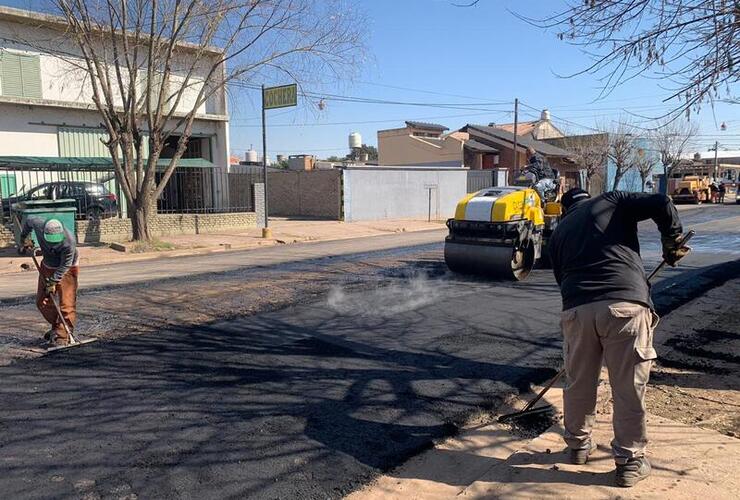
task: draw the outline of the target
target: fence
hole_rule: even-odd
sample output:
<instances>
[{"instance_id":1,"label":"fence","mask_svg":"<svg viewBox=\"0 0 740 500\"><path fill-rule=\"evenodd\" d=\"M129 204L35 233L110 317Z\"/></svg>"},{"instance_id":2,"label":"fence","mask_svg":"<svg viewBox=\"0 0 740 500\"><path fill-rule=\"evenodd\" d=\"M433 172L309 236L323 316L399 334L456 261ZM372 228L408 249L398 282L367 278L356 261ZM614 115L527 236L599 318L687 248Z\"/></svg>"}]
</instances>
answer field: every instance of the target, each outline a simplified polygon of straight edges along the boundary
<instances>
[{"instance_id":1,"label":"fence","mask_svg":"<svg viewBox=\"0 0 740 500\"><path fill-rule=\"evenodd\" d=\"M251 212L255 210L253 187L255 183L262 182L262 173L234 173L218 168L176 168L157 202L157 213L171 214L175 213L188 214ZM157 178L161 180L161 174L157 174Z\"/></svg>"},{"instance_id":2,"label":"fence","mask_svg":"<svg viewBox=\"0 0 740 500\"><path fill-rule=\"evenodd\" d=\"M39 166L0 165L0 198L1 206L0 219L4 224L9 221L11 205L21 201L44 199L75 199L77 206L77 219L128 218L127 203L113 170L109 166L97 166L92 160L90 164L65 168L57 165ZM231 173L221 168L211 168L177 167L173 173L157 202L157 212L165 214L197 214L251 212L255 211L254 184L262 182L262 173ZM157 172L155 179L160 182L163 173Z\"/></svg>"},{"instance_id":3,"label":"fence","mask_svg":"<svg viewBox=\"0 0 740 500\"><path fill-rule=\"evenodd\" d=\"M77 203L77 215L79 219L91 218L122 217L125 213L125 204L113 171L109 168L91 166L84 168L61 168L25 166L11 167L0 165L0 199L2 207L2 222L9 221L11 205L23 201L49 199L74 199Z\"/></svg>"},{"instance_id":4,"label":"fence","mask_svg":"<svg viewBox=\"0 0 740 500\"><path fill-rule=\"evenodd\" d=\"M470 193L476 192L480 190L494 186L494 171L490 170L470 170L467 174L467 192Z\"/></svg>"}]
</instances>

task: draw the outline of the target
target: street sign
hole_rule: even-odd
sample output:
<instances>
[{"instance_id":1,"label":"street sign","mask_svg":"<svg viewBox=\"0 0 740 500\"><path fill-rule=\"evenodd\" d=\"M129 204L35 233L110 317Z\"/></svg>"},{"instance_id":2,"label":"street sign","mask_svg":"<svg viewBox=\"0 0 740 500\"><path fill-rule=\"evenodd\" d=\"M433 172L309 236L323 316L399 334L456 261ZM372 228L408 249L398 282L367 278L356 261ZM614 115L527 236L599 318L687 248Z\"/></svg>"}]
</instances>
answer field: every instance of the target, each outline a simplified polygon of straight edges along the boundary
<instances>
[{"instance_id":1,"label":"street sign","mask_svg":"<svg viewBox=\"0 0 740 500\"><path fill-rule=\"evenodd\" d=\"M295 84L272 87L266 87L263 91L263 109L272 109L296 106L297 104L297 85Z\"/></svg>"},{"instance_id":2,"label":"street sign","mask_svg":"<svg viewBox=\"0 0 740 500\"><path fill-rule=\"evenodd\" d=\"M269 87L262 86L262 115L263 149L263 175L264 217L263 238L271 238L271 232L269 228L268 205L268 199L267 151L266 116L266 110L287 107L292 107L297 105L297 84L290 84L286 85Z\"/></svg>"}]
</instances>

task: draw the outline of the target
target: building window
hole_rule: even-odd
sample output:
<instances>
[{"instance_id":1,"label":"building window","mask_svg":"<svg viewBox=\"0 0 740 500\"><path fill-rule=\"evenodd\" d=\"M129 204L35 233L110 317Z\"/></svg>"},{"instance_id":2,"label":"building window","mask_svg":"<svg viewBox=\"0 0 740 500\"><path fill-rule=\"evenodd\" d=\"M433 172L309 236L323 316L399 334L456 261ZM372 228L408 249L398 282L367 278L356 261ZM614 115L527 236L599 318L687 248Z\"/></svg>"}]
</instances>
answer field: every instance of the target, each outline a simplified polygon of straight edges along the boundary
<instances>
[{"instance_id":1,"label":"building window","mask_svg":"<svg viewBox=\"0 0 740 500\"><path fill-rule=\"evenodd\" d=\"M40 61L38 55L31 55L2 51L0 54L0 80L2 95L13 97L42 98L40 70Z\"/></svg>"}]
</instances>

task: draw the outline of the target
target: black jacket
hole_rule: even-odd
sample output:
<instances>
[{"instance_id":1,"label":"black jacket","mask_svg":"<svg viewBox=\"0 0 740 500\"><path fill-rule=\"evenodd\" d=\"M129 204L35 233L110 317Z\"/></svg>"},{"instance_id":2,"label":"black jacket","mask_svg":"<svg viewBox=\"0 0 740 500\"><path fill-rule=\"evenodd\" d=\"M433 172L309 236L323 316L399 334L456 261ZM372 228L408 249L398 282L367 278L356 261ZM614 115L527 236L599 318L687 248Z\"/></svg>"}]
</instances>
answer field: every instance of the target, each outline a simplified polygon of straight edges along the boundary
<instances>
[{"instance_id":1,"label":"black jacket","mask_svg":"<svg viewBox=\"0 0 740 500\"><path fill-rule=\"evenodd\" d=\"M554 179L555 175L546 158L538 154L535 154L528 159L528 163L525 168L525 171L529 171L536 175L537 181L548 178L550 179Z\"/></svg>"},{"instance_id":2,"label":"black jacket","mask_svg":"<svg viewBox=\"0 0 740 500\"><path fill-rule=\"evenodd\" d=\"M564 310L588 303L604 300L613 300L637 302L652 307L649 289L641 259L637 231L637 222L652 218L663 235L675 237L683 231L676 209L668 197L660 194L633 193L614 191L576 203L568 210L553 233L548 246L554 273L561 290Z\"/></svg>"}]
</instances>

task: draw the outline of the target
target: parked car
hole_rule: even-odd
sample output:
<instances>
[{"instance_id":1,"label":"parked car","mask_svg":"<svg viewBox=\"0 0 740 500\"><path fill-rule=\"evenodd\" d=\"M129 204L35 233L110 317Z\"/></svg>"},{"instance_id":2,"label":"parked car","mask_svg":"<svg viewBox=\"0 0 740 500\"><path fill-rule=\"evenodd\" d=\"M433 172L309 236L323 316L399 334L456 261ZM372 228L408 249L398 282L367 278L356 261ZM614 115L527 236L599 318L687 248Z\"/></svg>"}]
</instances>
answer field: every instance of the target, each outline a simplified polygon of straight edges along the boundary
<instances>
[{"instance_id":1,"label":"parked car","mask_svg":"<svg viewBox=\"0 0 740 500\"><path fill-rule=\"evenodd\" d=\"M116 195L112 193L101 183L82 181L56 181L38 185L25 192L20 192L2 200L2 209L4 214L9 214L12 205L19 202L34 200L51 199L74 199L77 204L77 212L79 216L89 219L100 219L116 215L118 210L117 199Z\"/></svg>"}]
</instances>

